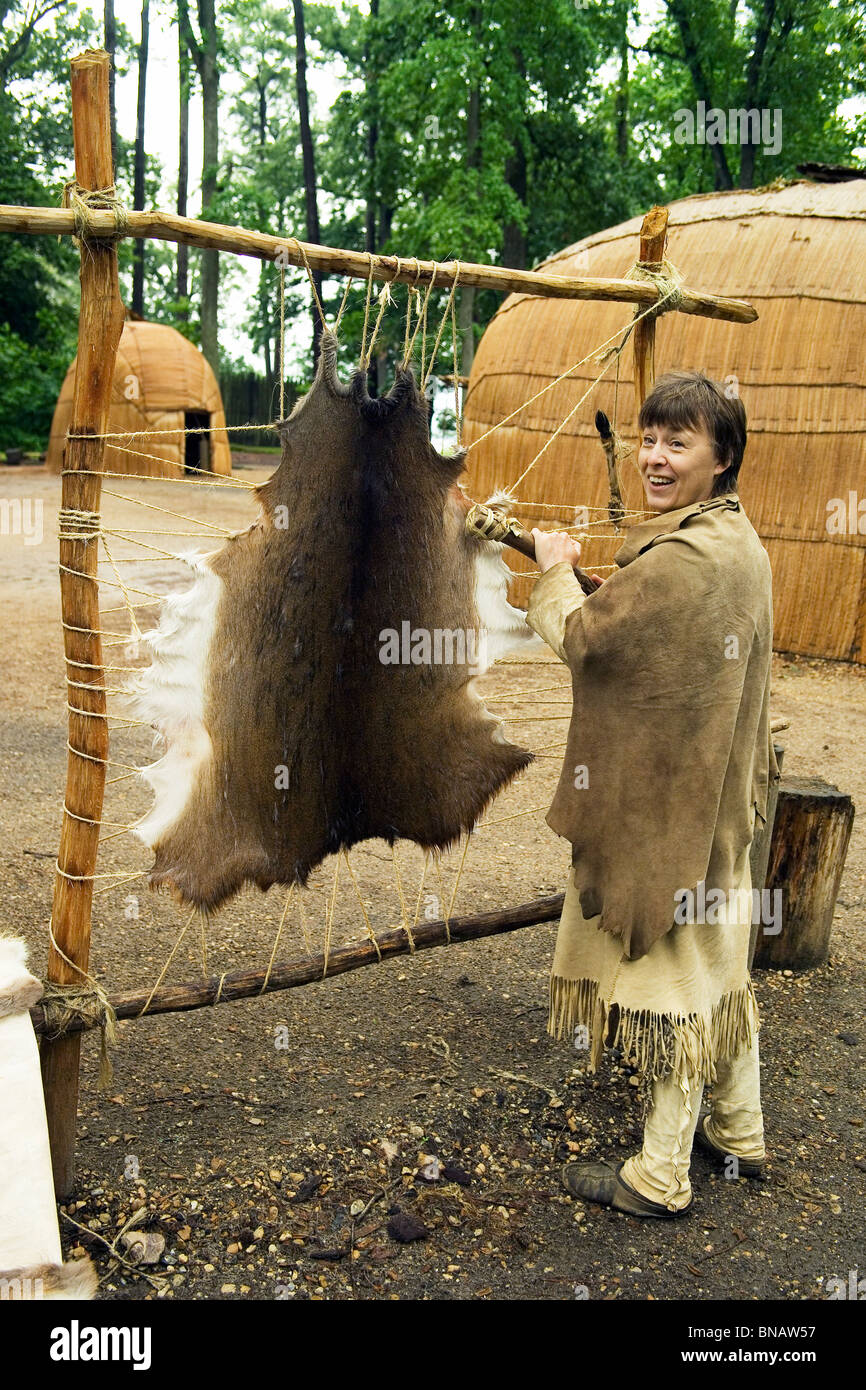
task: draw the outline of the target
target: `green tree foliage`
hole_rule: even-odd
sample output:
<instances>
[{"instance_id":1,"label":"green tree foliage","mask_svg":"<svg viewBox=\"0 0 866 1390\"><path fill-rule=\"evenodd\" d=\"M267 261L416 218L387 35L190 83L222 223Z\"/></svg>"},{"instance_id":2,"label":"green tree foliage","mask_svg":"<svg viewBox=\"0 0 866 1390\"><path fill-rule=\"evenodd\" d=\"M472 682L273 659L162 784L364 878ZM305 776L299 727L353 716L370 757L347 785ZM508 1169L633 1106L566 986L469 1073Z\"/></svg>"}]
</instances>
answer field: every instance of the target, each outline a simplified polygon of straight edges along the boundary
<instances>
[{"instance_id":1,"label":"green tree foliage","mask_svg":"<svg viewBox=\"0 0 866 1390\"><path fill-rule=\"evenodd\" d=\"M292 8L259 0L228 0L222 11L225 21L225 63L242 76L242 83L231 102L236 134L230 161L230 174L225 178L218 208L222 219L279 236L303 225L304 203L303 179L294 74L295 50ZM243 325L255 349L262 353L266 377L275 383L279 352L279 268L268 262L261 265L256 295L250 302ZM287 274L285 312L290 322L303 308L307 297L291 284L296 277Z\"/></svg>"},{"instance_id":2,"label":"green tree foliage","mask_svg":"<svg viewBox=\"0 0 866 1390\"><path fill-rule=\"evenodd\" d=\"M637 64L633 82L636 107L643 115L637 134L645 158L656 157L666 200L714 189L761 186L781 177L796 177L797 164L806 161L853 163L852 150L863 140L864 125L843 119L838 108L847 97L864 94L865 10L859 0L752 0L737 5L727 0L666 0L662 20L646 39L632 48ZM725 122L726 141L717 144L677 139L678 112L697 109L697 102L724 112L754 110L762 112L772 139L743 144L733 138L731 120Z\"/></svg>"},{"instance_id":3,"label":"green tree foliage","mask_svg":"<svg viewBox=\"0 0 866 1390\"><path fill-rule=\"evenodd\" d=\"M37 8L18 0L0 4L0 203L58 206L71 161L71 131L68 89L68 61L73 54L93 44L98 35L92 19L66 3L49 11L47 3ZM77 328L77 256L69 241L0 234L0 448L44 446L59 385L75 351ZM33 14L42 16L30 27Z\"/></svg>"},{"instance_id":4,"label":"green tree foliage","mask_svg":"<svg viewBox=\"0 0 866 1390\"><path fill-rule=\"evenodd\" d=\"M754 186L795 175L798 162L856 163L866 137L862 105L866 75L864 0L524 0L339 0L304 4L322 242L441 260L452 258L531 266L581 237L660 202L719 187ZM219 165L209 197L212 217L276 233L304 235L305 205L296 90L293 7L278 0L216 0L220 106ZM71 0L0 0L0 202L55 204L72 165L67 62L74 52L99 41L99 5L87 13ZM0 241L0 445L44 440L56 391L74 348L77 254L66 241L3 236ZM147 259L144 311L196 337L202 256L190 254L192 311L186 320L175 300L174 249L152 242ZM683 138L683 112L697 112L699 104L722 111L756 109L780 120L780 139L715 144ZM243 325L272 384L278 359L279 272L265 264L250 295ZM501 301L493 291L460 295L460 340L469 348ZM346 366L361 339L365 285L354 285L345 311ZM403 349L398 313L386 312L376 350L383 368ZM306 320L309 291L305 276L287 270L287 320ZM150 150L145 201L170 207L173 194ZM119 184L128 198L131 131L121 132ZM119 62L135 63L135 41L120 29ZM326 281L326 311L334 315L344 282ZM241 275L230 256L222 258L222 293ZM339 89L329 109L321 103L319 73ZM290 366L300 378L309 372L305 345ZM128 289L129 246L120 244L122 283ZM161 14L176 23L177 4L161 0ZM443 300L439 293L431 300L431 327ZM396 303L405 306L406 288L395 288Z\"/></svg>"}]
</instances>

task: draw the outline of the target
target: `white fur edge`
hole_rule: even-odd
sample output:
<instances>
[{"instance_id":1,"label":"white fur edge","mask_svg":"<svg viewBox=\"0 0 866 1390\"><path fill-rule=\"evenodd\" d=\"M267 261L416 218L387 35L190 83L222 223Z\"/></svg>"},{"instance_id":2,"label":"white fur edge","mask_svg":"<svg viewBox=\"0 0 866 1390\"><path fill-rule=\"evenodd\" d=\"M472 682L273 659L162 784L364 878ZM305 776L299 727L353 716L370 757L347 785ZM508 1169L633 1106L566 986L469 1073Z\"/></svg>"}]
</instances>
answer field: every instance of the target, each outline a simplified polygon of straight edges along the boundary
<instances>
[{"instance_id":1,"label":"white fur edge","mask_svg":"<svg viewBox=\"0 0 866 1390\"><path fill-rule=\"evenodd\" d=\"M481 631L480 656L472 677L482 675L499 659L511 651L544 651L545 643L528 625L524 612L508 602L507 593L513 574L503 558L503 543L478 538L478 546L475 557L475 604ZM469 694L477 699L496 726L491 732L494 742L508 743L503 720L489 710L474 686L474 677L468 688ZM488 500L487 505L504 502L514 501L505 491L496 491Z\"/></svg>"},{"instance_id":2,"label":"white fur edge","mask_svg":"<svg viewBox=\"0 0 866 1390\"><path fill-rule=\"evenodd\" d=\"M204 693L209 654L224 584L206 563L210 553L190 552L176 556L194 573L193 583L185 590L167 595L158 626L142 638L151 655L151 665L137 673L126 690L128 704L134 716L155 727L154 750L166 749L158 761L138 770L156 794L150 813L134 828L134 834L152 849L181 817L202 767L213 755L213 746L204 722Z\"/></svg>"},{"instance_id":3,"label":"white fur edge","mask_svg":"<svg viewBox=\"0 0 866 1390\"><path fill-rule=\"evenodd\" d=\"M43 996L43 986L41 981L31 974L26 966L28 947L22 938L0 934L0 1018L25 1012Z\"/></svg>"},{"instance_id":4,"label":"white fur edge","mask_svg":"<svg viewBox=\"0 0 866 1390\"><path fill-rule=\"evenodd\" d=\"M480 624L486 635L484 646L486 661L480 674L501 657L514 650L542 652L546 645L527 623L525 613L508 602L507 593L513 574L503 558L504 547L500 542L480 540L475 561L475 602ZM514 499L504 490L496 490L487 501L486 505L513 504Z\"/></svg>"},{"instance_id":5,"label":"white fur edge","mask_svg":"<svg viewBox=\"0 0 866 1390\"><path fill-rule=\"evenodd\" d=\"M22 1301L61 1300L91 1301L95 1298L98 1285L97 1271L88 1255L59 1265L46 1264L4 1271L0 1271L0 1287L7 1291L4 1302L9 1295L10 1284L16 1286ZM10 1301L18 1301L13 1291Z\"/></svg>"}]
</instances>

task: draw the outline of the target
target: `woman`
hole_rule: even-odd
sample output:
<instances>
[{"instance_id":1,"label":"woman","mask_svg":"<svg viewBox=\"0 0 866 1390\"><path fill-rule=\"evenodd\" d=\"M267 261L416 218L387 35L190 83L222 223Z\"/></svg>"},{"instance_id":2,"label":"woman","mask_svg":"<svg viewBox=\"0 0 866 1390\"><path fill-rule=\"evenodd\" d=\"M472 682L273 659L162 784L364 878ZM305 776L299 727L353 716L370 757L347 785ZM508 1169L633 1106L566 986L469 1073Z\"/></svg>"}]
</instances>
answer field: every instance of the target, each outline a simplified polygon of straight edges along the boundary
<instances>
[{"instance_id":1,"label":"woman","mask_svg":"<svg viewBox=\"0 0 866 1390\"><path fill-rule=\"evenodd\" d=\"M692 1206L688 1164L695 1135L734 1174L760 1175L765 1159L759 1080L758 1011L747 967L752 903L748 855L757 816L764 821L769 779L778 775L768 726L772 642L771 574L768 558L738 499L737 482L747 437L743 404L700 373L678 372L661 377L641 409L638 465L652 518L629 529L612 575L588 598L572 573L581 549L565 532L534 532L540 576L531 595L526 619L572 670L573 710L565 762L547 823L572 842L572 863L551 975L549 1032L587 1047L593 1071L606 1044L620 1047L643 1081L646 1121L642 1150L617 1167L607 1161L567 1164L562 1178L571 1194L643 1216L673 1218ZM704 1082L714 1083L713 1111L699 1112Z\"/></svg>"}]
</instances>

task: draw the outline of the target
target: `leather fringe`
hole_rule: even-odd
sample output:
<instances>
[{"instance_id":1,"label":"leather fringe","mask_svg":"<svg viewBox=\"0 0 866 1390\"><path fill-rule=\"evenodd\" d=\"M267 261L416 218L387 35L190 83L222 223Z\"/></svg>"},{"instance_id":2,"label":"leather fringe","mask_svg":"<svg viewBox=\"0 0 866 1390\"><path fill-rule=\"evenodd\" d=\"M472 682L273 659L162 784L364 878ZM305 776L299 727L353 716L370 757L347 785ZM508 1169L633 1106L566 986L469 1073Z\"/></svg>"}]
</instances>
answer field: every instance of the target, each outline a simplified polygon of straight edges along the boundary
<instances>
[{"instance_id":1,"label":"leather fringe","mask_svg":"<svg viewBox=\"0 0 866 1390\"><path fill-rule=\"evenodd\" d=\"M557 1039L572 1038L577 1027L585 1027L588 1035L589 1070L595 1073L602 1058L611 1014L615 1013L615 1031L607 1046L620 1049L627 1064L634 1067L645 1084L674 1074L678 1079L699 1076L710 1085L716 1078L716 1062L729 1060L752 1042L760 1027L759 1011L751 979L742 988L725 994L711 1012L682 1015L627 1009L599 998L597 981L586 978L576 980L551 975L548 1033Z\"/></svg>"}]
</instances>

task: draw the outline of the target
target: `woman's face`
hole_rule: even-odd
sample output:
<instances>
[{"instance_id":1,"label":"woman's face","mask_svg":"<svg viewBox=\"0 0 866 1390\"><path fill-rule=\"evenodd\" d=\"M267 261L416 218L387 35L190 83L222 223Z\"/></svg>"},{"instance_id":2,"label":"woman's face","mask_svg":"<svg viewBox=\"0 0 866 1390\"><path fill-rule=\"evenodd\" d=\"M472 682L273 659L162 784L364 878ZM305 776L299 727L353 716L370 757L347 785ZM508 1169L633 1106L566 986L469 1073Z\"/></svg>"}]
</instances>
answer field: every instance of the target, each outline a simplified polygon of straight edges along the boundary
<instances>
[{"instance_id":1,"label":"woman's face","mask_svg":"<svg viewBox=\"0 0 866 1390\"><path fill-rule=\"evenodd\" d=\"M662 425L648 426L642 433L638 457L638 465L649 507L656 512L668 512L710 498L715 479L727 466L716 460L713 443L702 423L687 428L675 429Z\"/></svg>"}]
</instances>

